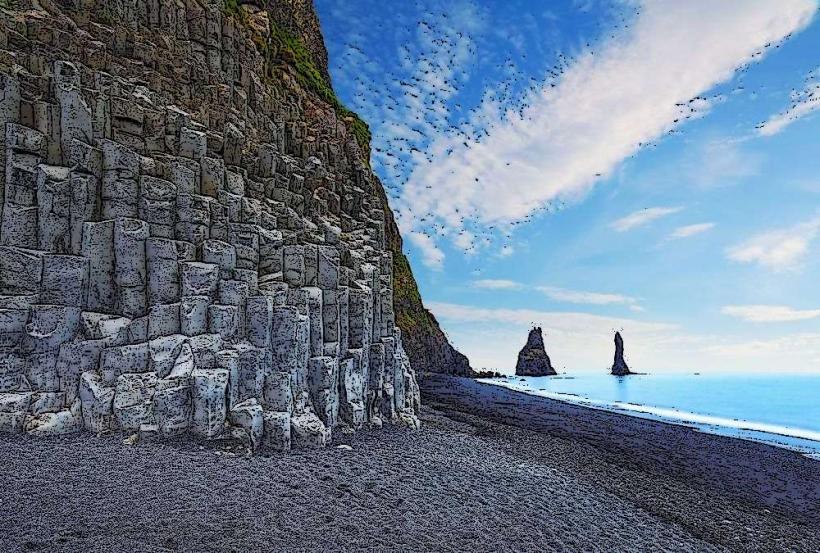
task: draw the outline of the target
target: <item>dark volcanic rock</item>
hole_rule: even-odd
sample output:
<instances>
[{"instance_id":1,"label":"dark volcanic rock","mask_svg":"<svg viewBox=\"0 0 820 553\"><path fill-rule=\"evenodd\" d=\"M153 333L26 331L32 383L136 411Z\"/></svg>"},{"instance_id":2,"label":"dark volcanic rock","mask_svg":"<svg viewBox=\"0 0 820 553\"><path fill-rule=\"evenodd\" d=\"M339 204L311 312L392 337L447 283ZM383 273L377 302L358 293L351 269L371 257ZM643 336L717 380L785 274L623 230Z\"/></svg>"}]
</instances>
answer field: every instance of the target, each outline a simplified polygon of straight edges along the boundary
<instances>
[{"instance_id":1,"label":"dark volcanic rock","mask_svg":"<svg viewBox=\"0 0 820 553\"><path fill-rule=\"evenodd\" d=\"M624 349L623 339L619 332L616 332L614 337L615 347L614 363L611 369L611 374L614 375L620 376L632 374L623 357Z\"/></svg>"},{"instance_id":2,"label":"dark volcanic rock","mask_svg":"<svg viewBox=\"0 0 820 553\"><path fill-rule=\"evenodd\" d=\"M401 329L405 349L419 378L423 379L426 373L438 373L469 377L476 377L476 373L471 367L468 358L454 348L446 337L434 315L424 307L416 282L407 259L402 252L402 241L392 213L385 197L384 201L386 222L385 232L389 247L393 253L394 269L393 274L394 300L397 326ZM383 192L383 188L379 187L377 191Z\"/></svg>"},{"instance_id":3,"label":"dark volcanic rock","mask_svg":"<svg viewBox=\"0 0 820 553\"><path fill-rule=\"evenodd\" d=\"M551 364L550 359L545 350L541 327L535 327L530 331L527 342L519 353L516 368L516 375L521 376L548 376L557 374Z\"/></svg>"}]
</instances>

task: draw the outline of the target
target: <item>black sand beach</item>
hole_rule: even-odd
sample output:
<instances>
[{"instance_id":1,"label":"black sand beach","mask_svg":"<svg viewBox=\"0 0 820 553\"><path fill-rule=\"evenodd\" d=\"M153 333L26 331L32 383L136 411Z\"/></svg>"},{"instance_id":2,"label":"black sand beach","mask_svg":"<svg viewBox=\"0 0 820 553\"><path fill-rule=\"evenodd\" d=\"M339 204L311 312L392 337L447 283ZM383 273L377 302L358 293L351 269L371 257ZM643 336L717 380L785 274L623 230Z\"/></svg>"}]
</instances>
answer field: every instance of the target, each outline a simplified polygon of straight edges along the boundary
<instances>
[{"instance_id":1,"label":"black sand beach","mask_svg":"<svg viewBox=\"0 0 820 553\"><path fill-rule=\"evenodd\" d=\"M119 439L74 436L58 439L0 437L0 551L118 551L139 552L182 551L768 551L820 551L820 463L775 447L699 433L690 429L565 404L463 379L428 377L424 381L424 428L418 432L392 428L336 438L351 447L247 458L215 443L204 448L190 443L123 445Z\"/></svg>"}]
</instances>

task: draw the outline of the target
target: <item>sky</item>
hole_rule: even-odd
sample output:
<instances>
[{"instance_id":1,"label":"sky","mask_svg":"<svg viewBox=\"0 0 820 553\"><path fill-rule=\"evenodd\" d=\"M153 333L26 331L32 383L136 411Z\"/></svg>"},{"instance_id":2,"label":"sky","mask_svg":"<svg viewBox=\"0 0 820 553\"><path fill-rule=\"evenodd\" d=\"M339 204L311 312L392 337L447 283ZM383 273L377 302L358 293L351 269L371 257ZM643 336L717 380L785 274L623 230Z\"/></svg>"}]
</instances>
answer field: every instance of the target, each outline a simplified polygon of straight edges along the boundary
<instances>
[{"instance_id":1,"label":"sky","mask_svg":"<svg viewBox=\"0 0 820 553\"><path fill-rule=\"evenodd\" d=\"M820 372L820 113L820 30L816 0L635 1L631 0L483 0L316 0L328 47L333 83L340 99L369 123L373 134L371 163L387 189L422 296L455 346L470 358L473 367L511 372L531 325L542 326L553 366L568 373L606 370L612 363L614 330L622 332L631 369L646 372Z\"/></svg>"}]
</instances>

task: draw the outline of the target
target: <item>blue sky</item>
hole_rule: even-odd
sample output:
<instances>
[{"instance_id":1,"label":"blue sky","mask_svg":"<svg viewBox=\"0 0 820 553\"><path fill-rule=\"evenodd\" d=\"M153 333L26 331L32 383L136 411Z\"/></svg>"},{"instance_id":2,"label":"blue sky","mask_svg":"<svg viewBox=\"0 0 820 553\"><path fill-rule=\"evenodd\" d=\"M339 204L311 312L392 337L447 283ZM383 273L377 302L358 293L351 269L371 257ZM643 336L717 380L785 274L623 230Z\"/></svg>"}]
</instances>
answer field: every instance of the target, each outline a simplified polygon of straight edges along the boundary
<instances>
[{"instance_id":1,"label":"blue sky","mask_svg":"<svg viewBox=\"0 0 820 553\"><path fill-rule=\"evenodd\" d=\"M440 1L316 0L329 50L333 83L342 101L369 122L374 135L372 164L387 188L422 295L456 346L477 366L511 371L530 324L541 324L554 365L569 372L599 371L611 364L613 330L623 330L630 366L641 371L729 371L820 372L820 115L820 31L815 0L651 1Z\"/></svg>"}]
</instances>

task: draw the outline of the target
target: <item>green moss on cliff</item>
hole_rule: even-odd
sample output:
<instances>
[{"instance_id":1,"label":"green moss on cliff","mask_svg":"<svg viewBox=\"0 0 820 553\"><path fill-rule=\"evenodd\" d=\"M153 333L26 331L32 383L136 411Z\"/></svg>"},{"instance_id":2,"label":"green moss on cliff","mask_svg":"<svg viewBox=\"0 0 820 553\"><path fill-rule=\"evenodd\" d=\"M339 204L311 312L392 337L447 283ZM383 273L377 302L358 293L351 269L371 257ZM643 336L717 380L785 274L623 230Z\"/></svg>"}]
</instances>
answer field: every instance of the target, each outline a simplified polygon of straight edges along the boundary
<instances>
[{"instance_id":1,"label":"green moss on cliff","mask_svg":"<svg viewBox=\"0 0 820 553\"><path fill-rule=\"evenodd\" d=\"M398 326L408 335L422 335L432 331L432 324L428 313L425 309L408 261L404 253L394 251L393 281L394 289L394 303L396 307L396 317Z\"/></svg>"},{"instance_id":2,"label":"green moss on cliff","mask_svg":"<svg viewBox=\"0 0 820 553\"><path fill-rule=\"evenodd\" d=\"M349 124L352 132L360 147L366 155L370 150L371 133L367 124L340 102L333 90L314 63L311 54L300 40L275 23L271 22L271 32L270 43L274 50L274 56L284 60L295 69L297 78L302 86L315 93L334 108L339 116Z\"/></svg>"},{"instance_id":3,"label":"green moss on cliff","mask_svg":"<svg viewBox=\"0 0 820 553\"><path fill-rule=\"evenodd\" d=\"M451 346L432 313L425 309L409 263L402 251L402 242L383 188L376 178L375 192L380 195L387 222L386 234L394 262L393 279L396 322L401 329L405 347L417 371L443 372L465 376L474 375L467 359ZM267 35L258 29L252 36L258 50L265 60L265 72L270 79L269 86L280 87L282 71L295 77L301 87L313 93L334 108L335 112L347 125L361 149L363 161L369 166L371 134L367 124L340 102L304 42L273 20L269 20ZM240 22L253 23L237 0L224 0L224 13L234 17Z\"/></svg>"},{"instance_id":4,"label":"green moss on cliff","mask_svg":"<svg viewBox=\"0 0 820 553\"><path fill-rule=\"evenodd\" d=\"M270 75L277 65L283 63L294 69L295 76L301 86L314 93L333 107L339 117L347 123L364 155L364 161L369 165L370 144L372 136L368 126L358 115L345 107L341 102L314 62L311 54L301 40L270 19L270 37L254 36L254 42L266 61L267 71ZM246 21L246 12L241 8L239 0L223 0L223 13L236 18L241 22Z\"/></svg>"}]
</instances>

